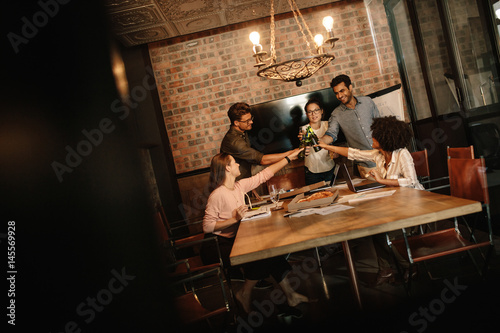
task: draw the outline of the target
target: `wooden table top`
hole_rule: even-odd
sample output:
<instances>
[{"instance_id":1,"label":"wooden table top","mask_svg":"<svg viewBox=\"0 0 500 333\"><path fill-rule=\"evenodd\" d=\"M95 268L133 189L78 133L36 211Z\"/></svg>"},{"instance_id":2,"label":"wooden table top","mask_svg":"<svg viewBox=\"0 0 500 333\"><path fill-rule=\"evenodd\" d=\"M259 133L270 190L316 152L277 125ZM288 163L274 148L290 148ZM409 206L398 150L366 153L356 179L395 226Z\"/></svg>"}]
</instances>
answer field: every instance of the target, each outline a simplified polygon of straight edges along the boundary
<instances>
[{"instance_id":1,"label":"wooden table top","mask_svg":"<svg viewBox=\"0 0 500 333\"><path fill-rule=\"evenodd\" d=\"M290 200L285 201L283 210L273 212L270 217L242 222L239 227L230 257L232 266L244 263L300 251L316 247L414 226L481 211L482 207L480 202L463 199L434 193L426 191L400 187L389 187L368 192L397 190L393 195L344 205L354 206L354 208L326 215L314 214L302 217L283 217L287 210L287 205ZM341 189L340 196L353 193L348 190Z\"/></svg>"}]
</instances>

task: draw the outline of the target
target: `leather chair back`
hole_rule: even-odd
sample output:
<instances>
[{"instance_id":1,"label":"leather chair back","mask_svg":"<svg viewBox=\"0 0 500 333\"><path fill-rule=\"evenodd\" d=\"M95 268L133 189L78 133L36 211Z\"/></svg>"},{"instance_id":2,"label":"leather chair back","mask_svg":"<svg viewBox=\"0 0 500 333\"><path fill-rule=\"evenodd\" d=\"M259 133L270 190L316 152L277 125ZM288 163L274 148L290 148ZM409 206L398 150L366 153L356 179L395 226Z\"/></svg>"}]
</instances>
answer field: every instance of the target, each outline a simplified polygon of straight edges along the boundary
<instances>
[{"instance_id":1,"label":"leather chair back","mask_svg":"<svg viewBox=\"0 0 500 333\"><path fill-rule=\"evenodd\" d=\"M422 177L430 177L430 173L429 169L428 160L427 150L425 149L421 151L412 152L411 154L413 158L415 168L417 176Z\"/></svg>"},{"instance_id":2,"label":"leather chair back","mask_svg":"<svg viewBox=\"0 0 500 333\"><path fill-rule=\"evenodd\" d=\"M467 147L447 147L447 156L453 158L465 158L474 159L474 149L472 144L471 146Z\"/></svg>"},{"instance_id":3,"label":"leather chair back","mask_svg":"<svg viewBox=\"0 0 500 333\"><path fill-rule=\"evenodd\" d=\"M489 205L489 197L486 176L486 170L484 158L477 159L459 158L448 158L448 167L450 183L450 193L452 196L479 201Z\"/></svg>"}]
</instances>

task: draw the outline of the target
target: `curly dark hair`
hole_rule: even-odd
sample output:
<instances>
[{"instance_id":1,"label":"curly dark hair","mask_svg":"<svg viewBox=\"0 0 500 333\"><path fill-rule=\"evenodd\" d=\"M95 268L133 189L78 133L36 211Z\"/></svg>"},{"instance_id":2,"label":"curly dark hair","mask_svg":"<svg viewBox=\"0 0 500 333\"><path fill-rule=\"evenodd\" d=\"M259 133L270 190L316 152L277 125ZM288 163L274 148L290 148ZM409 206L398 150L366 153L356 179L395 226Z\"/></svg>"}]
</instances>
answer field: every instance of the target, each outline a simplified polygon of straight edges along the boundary
<instances>
[{"instance_id":1,"label":"curly dark hair","mask_svg":"<svg viewBox=\"0 0 500 333\"><path fill-rule=\"evenodd\" d=\"M344 74L341 74L333 78L330 84L330 85L332 89L336 86L343 82L348 89L351 84L352 84L350 77Z\"/></svg>"},{"instance_id":2,"label":"curly dark hair","mask_svg":"<svg viewBox=\"0 0 500 333\"><path fill-rule=\"evenodd\" d=\"M408 145L412 136L412 132L408 124L403 121L398 120L395 116L388 116L386 117L374 118L371 127L372 133L372 137L376 139L379 143L381 148L385 151L391 152L404 147Z\"/></svg>"},{"instance_id":3,"label":"curly dark hair","mask_svg":"<svg viewBox=\"0 0 500 333\"><path fill-rule=\"evenodd\" d=\"M242 116L251 112L250 106L247 103L239 102L234 104L232 104L227 113L231 123L231 125L234 125L234 121L239 121L242 117Z\"/></svg>"}]
</instances>

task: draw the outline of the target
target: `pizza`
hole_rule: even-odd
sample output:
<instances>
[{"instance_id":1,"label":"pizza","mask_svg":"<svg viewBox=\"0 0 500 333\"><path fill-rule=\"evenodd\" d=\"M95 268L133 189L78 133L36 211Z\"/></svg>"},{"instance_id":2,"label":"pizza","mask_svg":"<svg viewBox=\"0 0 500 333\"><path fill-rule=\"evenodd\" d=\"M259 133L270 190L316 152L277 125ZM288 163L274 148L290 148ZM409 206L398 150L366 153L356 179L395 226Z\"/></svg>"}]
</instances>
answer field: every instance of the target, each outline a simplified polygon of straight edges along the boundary
<instances>
[{"instance_id":1,"label":"pizza","mask_svg":"<svg viewBox=\"0 0 500 333\"><path fill-rule=\"evenodd\" d=\"M334 194L332 192L328 191L319 191L321 192L317 192L309 196L299 200L298 203L305 202L309 202L314 200L321 199L332 196L334 196Z\"/></svg>"}]
</instances>

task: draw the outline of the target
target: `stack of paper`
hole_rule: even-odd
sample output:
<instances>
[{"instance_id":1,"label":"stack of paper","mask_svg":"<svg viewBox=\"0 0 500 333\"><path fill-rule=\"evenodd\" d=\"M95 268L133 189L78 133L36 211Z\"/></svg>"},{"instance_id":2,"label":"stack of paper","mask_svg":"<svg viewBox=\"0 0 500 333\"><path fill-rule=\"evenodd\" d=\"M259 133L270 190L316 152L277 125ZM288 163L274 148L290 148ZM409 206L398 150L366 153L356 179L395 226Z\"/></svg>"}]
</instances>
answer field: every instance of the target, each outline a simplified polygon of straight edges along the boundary
<instances>
[{"instance_id":1,"label":"stack of paper","mask_svg":"<svg viewBox=\"0 0 500 333\"><path fill-rule=\"evenodd\" d=\"M387 191L367 192L350 195L345 196L339 199L339 202L343 203L347 202L351 204L354 203L361 201L374 199L389 196L395 193L395 189L391 191Z\"/></svg>"},{"instance_id":2,"label":"stack of paper","mask_svg":"<svg viewBox=\"0 0 500 333\"><path fill-rule=\"evenodd\" d=\"M250 210L245 213L245 217L240 221L245 221L257 219L266 217L271 216L271 211L267 209L261 207L258 209L254 210Z\"/></svg>"},{"instance_id":3,"label":"stack of paper","mask_svg":"<svg viewBox=\"0 0 500 333\"><path fill-rule=\"evenodd\" d=\"M321 208L313 208L305 209L292 213L290 213L284 216L293 217L300 217L307 216L313 214L326 215L341 211L351 209L355 207L337 204L329 206L328 206Z\"/></svg>"}]
</instances>

